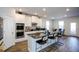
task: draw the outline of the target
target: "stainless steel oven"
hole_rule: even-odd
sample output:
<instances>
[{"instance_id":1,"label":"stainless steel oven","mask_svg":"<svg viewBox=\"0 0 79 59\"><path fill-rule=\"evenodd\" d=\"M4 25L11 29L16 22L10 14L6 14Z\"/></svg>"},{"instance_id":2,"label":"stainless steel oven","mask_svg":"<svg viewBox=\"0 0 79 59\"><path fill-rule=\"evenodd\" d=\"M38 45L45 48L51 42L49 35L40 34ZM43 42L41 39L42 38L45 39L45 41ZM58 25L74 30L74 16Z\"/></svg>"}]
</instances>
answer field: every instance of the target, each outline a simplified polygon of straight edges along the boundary
<instances>
[{"instance_id":1,"label":"stainless steel oven","mask_svg":"<svg viewBox=\"0 0 79 59\"><path fill-rule=\"evenodd\" d=\"M23 38L24 36L24 23L16 23L16 38Z\"/></svg>"}]
</instances>

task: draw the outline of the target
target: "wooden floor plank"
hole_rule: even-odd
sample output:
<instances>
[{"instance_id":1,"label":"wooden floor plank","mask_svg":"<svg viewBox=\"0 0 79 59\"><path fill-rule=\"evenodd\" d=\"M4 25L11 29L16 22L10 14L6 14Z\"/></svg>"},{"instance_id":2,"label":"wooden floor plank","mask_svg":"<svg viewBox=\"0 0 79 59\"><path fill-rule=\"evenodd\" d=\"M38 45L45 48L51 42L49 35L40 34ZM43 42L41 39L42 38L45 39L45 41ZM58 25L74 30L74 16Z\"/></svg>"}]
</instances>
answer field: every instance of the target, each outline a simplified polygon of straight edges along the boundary
<instances>
[{"instance_id":1,"label":"wooden floor plank","mask_svg":"<svg viewBox=\"0 0 79 59\"><path fill-rule=\"evenodd\" d=\"M39 52L79 52L79 38L73 37L62 37L61 39L60 37L60 42L64 44L63 45L55 44L52 45L47 47L47 48L44 49ZM27 41L23 41L23 42L16 43L16 45L8 49L6 52L28 52L28 47L27 43L29 43Z\"/></svg>"}]
</instances>

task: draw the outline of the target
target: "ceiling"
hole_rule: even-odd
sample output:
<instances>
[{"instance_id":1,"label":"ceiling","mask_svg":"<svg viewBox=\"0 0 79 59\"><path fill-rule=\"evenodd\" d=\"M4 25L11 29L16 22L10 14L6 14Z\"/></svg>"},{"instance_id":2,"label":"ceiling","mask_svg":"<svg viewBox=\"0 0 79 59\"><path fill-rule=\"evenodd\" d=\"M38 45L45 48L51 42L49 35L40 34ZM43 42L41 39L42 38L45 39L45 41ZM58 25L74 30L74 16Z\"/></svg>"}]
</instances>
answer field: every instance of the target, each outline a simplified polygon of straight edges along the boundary
<instances>
[{"instance_id":1,"label":"ceiling","mask_svg":"<svg viewBox=\"0 0 79 59\"><path fill-rule=\"evenodd\" d=\"M79 16L79 7L15 7L14 9L16 10L17 9L26 13L33 14L37 13L37 15L41 16L46 19L59 19L65 17ZM47 9L45 10L47 11L43 11L43 8ZM68 11L65 9L69 9L69 11Z\"/></svg>"}]
</instances>

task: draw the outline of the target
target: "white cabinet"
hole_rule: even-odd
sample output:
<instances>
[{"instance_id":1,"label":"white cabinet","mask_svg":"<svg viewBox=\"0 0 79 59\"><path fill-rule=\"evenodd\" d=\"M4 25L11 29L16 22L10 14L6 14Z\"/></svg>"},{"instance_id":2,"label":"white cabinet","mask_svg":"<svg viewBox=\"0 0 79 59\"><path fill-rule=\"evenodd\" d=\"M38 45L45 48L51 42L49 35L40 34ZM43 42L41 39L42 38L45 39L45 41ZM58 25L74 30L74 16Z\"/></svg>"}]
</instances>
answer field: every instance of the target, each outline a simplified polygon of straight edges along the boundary
<instances>
[{"instance_id":1,"label":"white cabinet","mask_svg":"<svg viewBox=\"0 0 79 59\"><path fill-rule=\"evenodd\" d=\"M33 23L37 23L37 27L38 26L42 27L42 19L38 18L39 17L32 16L32 21Z\"/></svg>"},{"instance_id":2,"label":"white cabinet","mask_svg":"<svg viewBox=\"0 0 79 59\"><path fill-rule=\"evenodd\" d=\"M14 45L15 43L15 24L14 20L10 17L4 17L3 20L3 39L5 46L4 45L4 50Z\"/></svg>"}]
</instances>

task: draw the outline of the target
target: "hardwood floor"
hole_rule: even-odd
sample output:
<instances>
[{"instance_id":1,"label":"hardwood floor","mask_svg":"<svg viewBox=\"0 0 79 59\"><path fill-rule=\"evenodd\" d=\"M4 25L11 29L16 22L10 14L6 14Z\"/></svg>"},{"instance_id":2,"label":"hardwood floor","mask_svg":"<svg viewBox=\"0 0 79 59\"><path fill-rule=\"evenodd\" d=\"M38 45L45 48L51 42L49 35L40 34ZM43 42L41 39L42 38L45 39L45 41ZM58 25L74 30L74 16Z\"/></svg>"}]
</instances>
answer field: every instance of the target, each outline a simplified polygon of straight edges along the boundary
<instances>
[{"instance_id":1,"label":"hardwood floor","mask_svg":"<svg viewBox=\"0 0 79 59\"><path fill-rule=\"evenodd\" d=\"M62 44L58 44L58 43L53 44L50 46L40 51L43 52L79 52L79 38L73 37L64 37L59 39L61 40L59 42L63 43Z\"/></svg>"},{"instance_id":2,"label":"hardwood floor","mask_svg":"<svg viewBox=\"0 0 79 59\"><path fill-rule=\"evenodd\" d=\"M68 37L65 39L61 39L60 41L64 43L64 45L60 47L57 51L60 52L79 52L79 38L73 37Z\"/></svg>"},{"instance_id":3,"label":"hardwood floor","mask_svg":"<svg viewBox=\"0 0 79 59\"><path fill-rule=\"evenodd\" d=\"M62 44L56 43L51 45L51 46L48 47L40 51L41 52L79 52L79 38L73 37L62 37L62 39L61 37L59 41L62 43L64 44ZM22 41L24 42L16 43L16 45L12 47L5 51L8 52L28 52L28 51L27 47L28 49L27 41Z\"/></svg>"},{"instance_id":4,"label":"hardwood floor","mask_svg":"<svg viewBox=\"0 0 79 59\"><path fill-rule=\"evenodd\" d=\"M16 43L16 45L11 47L12 48L7 49L6 52L28 52L28 48L27 41L24 41Z\"/></svg>"}]
</instances>

